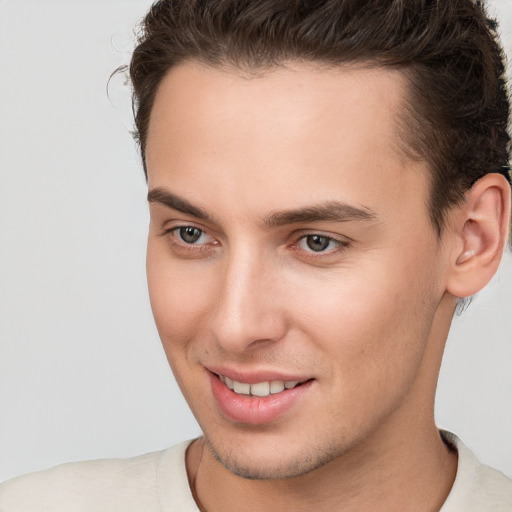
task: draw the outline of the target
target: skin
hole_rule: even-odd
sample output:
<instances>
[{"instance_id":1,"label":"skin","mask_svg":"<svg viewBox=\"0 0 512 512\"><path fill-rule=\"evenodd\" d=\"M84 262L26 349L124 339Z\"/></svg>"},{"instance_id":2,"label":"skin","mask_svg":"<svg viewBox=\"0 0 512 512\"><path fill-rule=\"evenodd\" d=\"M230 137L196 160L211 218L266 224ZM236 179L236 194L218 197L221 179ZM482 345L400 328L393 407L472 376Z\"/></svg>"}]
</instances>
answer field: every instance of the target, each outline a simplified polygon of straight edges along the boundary
<instances>
[{"instance_id":1,"label":"skin","mask_svg":"<svg viewBox=\"0 0 512 512\"><path fill-rule=\"evenodd\" d=\"M343 510L439 510L455 478L456 456L445 447L434 424L433 405L438 371L455 304L453 268L467 250L462 209L448 219L448 231L439 239L427 214L428 170L426 163L407 160L397 144L399 116L407 89L403 76L397 71L351 67L330 70L297 63L249 79L230 69L215 69L188 61L171 70L159 86L150 121L146 151L151 215L147 261L148 280L153 312L166 354L177 380L205 435L188 449L187 468L201 502L208 511L253 510L335 510L343 503ZM232 421L217 407L206 368L225 366L240 371L277 371L309 377L312 381L299 403L271 422L254 426ZM294 211L337 202L370 214L366 218L306 219L281 215L282 222L267 221L275 213ZM183 240L183 227L196 228L197 241Z\"/></svg>"}]
</instances>

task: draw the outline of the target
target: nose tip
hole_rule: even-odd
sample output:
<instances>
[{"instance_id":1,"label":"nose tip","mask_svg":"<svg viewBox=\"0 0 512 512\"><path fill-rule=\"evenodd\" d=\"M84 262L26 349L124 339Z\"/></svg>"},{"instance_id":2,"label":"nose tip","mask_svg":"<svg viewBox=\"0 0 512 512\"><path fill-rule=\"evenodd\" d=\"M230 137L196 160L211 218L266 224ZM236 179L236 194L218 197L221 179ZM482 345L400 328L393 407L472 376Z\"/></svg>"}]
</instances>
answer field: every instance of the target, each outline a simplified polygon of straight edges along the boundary
<instances>
[{"instance_id":1,"label":"nose tip","mask_svg":"<svg viewBox=\"0 0 512 512\"><path fill-rule=\"evenodd\" d=\"M275 342L281 338L283 329L272 319L267 315L264 317L253 310L241 315L237 315L232 313L226 314L226 311L218 315L218 321L213 325L212 332L215 340L225 351L232 352L242 352L247 349L256 345L260 345L265 342Z\"/></svg>"},{"instance_id":2,"label":"nose tip","mask_svg":"<svg viewBox=\"0 0 512 512\"><path fill-rule=\"evenodd\" d=\"M223 276L217 301L211 321L210 326L213 337L223 350L231 352L241 352L257 344L275 342L282 338L286 331L286 322L283 305L279 303L279 298L269 272L265 272L260 266L251 270L245 266L243 270L233 268Z\"/></svg>"}]
</instances>

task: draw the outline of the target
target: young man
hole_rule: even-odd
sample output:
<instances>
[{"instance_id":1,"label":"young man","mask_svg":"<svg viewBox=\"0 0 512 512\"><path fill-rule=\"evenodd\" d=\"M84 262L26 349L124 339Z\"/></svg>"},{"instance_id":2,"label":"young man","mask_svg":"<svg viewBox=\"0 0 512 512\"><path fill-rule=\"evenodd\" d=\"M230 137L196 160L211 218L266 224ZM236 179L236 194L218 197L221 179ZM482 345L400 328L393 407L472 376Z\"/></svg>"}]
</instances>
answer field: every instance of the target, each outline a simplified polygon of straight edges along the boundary
<instances>
[{"instance_id":1,"label":"young man","mask_svg":"<svg viewBox=\"0 0 512 512\"><path fill-rule=\"evenodd\" d=\"M495 273L505 248L510 225L508 102L503 79L502 56L482 9L469 0L393 0L290 2L271 0L170 0L157 2L148 14L130 68L135 97L137 131L148 182L151 217L147 265L150 294L156 323L173 372L205 435L165 451L130 459L73 464L14 480L0 488L0 510L191 511L381 511L504 512L512 510L512 482L502 474L480 464L455 435L437 430L433 416L435 389L444 346L457 303L481 290Z\"/></svg>"}]
</instances>

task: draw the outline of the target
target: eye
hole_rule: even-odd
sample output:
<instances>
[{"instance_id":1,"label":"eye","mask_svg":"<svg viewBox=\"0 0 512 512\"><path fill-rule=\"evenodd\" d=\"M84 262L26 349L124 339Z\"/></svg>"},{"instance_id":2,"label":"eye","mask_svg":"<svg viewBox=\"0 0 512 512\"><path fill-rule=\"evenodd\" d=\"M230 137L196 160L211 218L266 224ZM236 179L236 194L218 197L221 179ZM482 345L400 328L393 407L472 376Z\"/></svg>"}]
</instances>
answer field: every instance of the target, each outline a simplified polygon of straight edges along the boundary
<instances>
[{"instance_id":1,"label":"eye","mask_svg":"<svg viewBox=\"0 0 512 512\"><path fill-rule=\"evenodd\" d=\"M175 232L177 232L177 234L182 241L188 244L195 244L200 243L205 241L200 239L206 238L206 234L201 230L195 227L191 226L176 228Z\"/></svg>"},{"instance_id":2,"label":"eye","mask_svg":"<svg viewBox=\"0 0 512 512\"><path fill-rule=\"evenodd\" d=\"M307 235L303 237L299 241L298 246L299 248L308 252L315 252L319 253L337 249L339 246L343 245L342 242L326 236L315 234L311 235Z\"/></svg>"},{"instance_id":3,"label":"eye","mask_svg":"<svg viewBox=\"0 0 512 512\"><path fill-rule=\"evenodd\" d=\"M198 258L211 256L212 252L219 244L215 237L209 234L204 230L198 227L191 225L181 225L165 230L161 235L165 237L170 246L172 252L176 257L183 258Z\"/></svg>"}]
</instances>

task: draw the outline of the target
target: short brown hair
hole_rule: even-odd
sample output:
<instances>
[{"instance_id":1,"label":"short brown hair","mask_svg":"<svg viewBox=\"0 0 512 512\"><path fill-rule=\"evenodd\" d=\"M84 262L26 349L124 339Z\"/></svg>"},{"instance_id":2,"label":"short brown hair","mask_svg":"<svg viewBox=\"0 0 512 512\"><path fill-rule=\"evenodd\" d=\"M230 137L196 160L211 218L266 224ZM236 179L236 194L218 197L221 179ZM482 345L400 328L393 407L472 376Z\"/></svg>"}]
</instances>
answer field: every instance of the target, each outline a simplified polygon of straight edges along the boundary
<instances>
[{"instance_id":1,"label":"short brown hair","mask_svg":"<svg viewBox=\"0 0 512 512\"><path fill-rule=\"evenodd\" d=\"M149 120L157 88L165 75L175 65L186 60L195 60L211 66L233 66L245 72L252 73L282 65L286 61L315 62L330 66L358 62L401 69L407 77L410 87L405 111L406 121L402 136L409 156L426 161L432 172L429 208L434 227L441 233L445 211L464 197L464 192L485 174L495 172L503 174L509 179L509 103L504 72L504 56L496 36L496 22L489 19L481 3L470 0L161 0L154 3L141 24L141 32L130 65L137 137L145 170L145 150Z\"/></svg>"}]
</instances>

